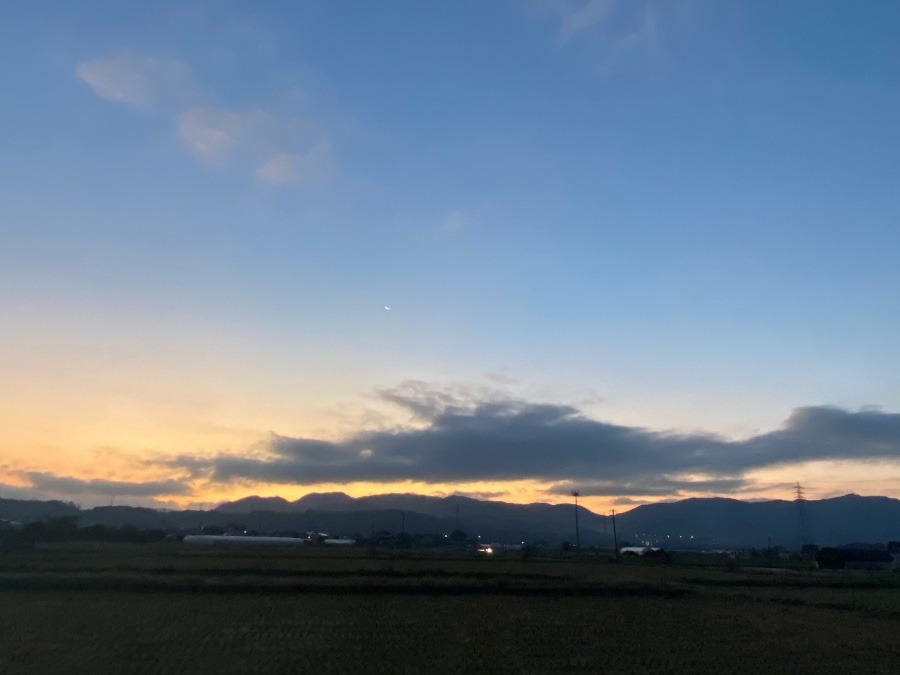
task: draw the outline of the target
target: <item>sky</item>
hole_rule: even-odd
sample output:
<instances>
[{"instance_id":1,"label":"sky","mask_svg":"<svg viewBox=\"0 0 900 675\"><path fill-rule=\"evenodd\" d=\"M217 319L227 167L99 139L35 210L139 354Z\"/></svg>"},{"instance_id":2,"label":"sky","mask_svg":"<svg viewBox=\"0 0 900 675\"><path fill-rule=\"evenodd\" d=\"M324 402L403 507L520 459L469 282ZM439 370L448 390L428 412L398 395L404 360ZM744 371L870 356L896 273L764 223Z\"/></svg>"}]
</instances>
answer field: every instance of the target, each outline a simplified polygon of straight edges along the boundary
<instances>
[{"instance_id":1,"label":"sky","mask_svg":"<svg viewBox=\"0 0 900 675\"><path fill-rule=\"evenodd\" d=\"M65 499L79 503L201 507L252 494L297 498L309 492L459 494L517 502L565 502L576 489L595 511L696 496L789 499L797 481L814 500L852 492L900 497L900 339L900 7L897 3L592 0L410 2L46 2L0 3L0 327L0 497Z\"/></svg>"}]
</instances>

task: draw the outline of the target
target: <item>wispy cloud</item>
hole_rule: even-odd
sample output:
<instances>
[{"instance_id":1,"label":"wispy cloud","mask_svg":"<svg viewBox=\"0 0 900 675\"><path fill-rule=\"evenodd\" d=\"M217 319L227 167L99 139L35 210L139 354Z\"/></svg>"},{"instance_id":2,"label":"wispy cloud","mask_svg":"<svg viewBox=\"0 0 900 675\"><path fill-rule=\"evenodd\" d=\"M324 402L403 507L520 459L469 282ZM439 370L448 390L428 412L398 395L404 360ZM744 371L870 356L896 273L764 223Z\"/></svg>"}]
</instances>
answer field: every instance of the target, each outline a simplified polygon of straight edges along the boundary
<instances>
[{"instance_id":1,"label":"wispy cloud","mask_svg":"<svg viewBox=\"0 0 900 675\"><path fill-rule=\"evenodd\" d=\"M296 174L296 169L299 157L295 154L289 153L278 153L259 165L256 170L256 174L257 178L265 182L275 185L283 185L292 181Z\"/></svg>"},{"instance_id":2,"label":"wispy cloud","mask_svg":"<svg viewBox=\"0 0 900 675\"><path fill-rule=\"evenodd\" d=\"M900 459L900 415L869 410L856 412L826 407L796 408L781 429L741 441L730 441L709 433L675 434L613 424L588 418L575 407L505 398L498 392L450 390L415 382L381 392L382 398L408 410L419 423L414 427L364 432L340 442L273 435L263 457L242 457L226 454L210 457L184 455L168 464L214 482L251 481L303 484L362 481L387 482L410 480L438 483L473 481L538 480L553 484L550 490L564 494L576 485L590 495L674 495L683 492L706 493L736 492L747 486L746 473L751 470L813 460L855 459Z\"/></svg>"},{"instance_id":3,"label":"wispy cloud","mask_svg":"<svg viewBox=\"0 0 900 675\"><path fill-rule=\"evenodd\" d=\"M241 109L209 105L199 106L197 102L212 97L195 84L187 66L178 60L156 58L123 52L111 56L83 62L76 67L76 75L104 100L132 106L146 112L174 115L180 140L193 157L206 167L219 169L234 165L250 165L255 179L272 185L311 188L325 185L334 175L337 165L332 142L320 120L282 113L259 106Z\"/></svg>"},{"instance_id":4,"label":"wispy cloud","mask_svg":"<svg viewBox=\"0 0 900 675\"><path fill-rule=\"evenodd\" d=\"M178 130L180 138L192 154L202 162L220 163L229 156L240 140L247 123L247 116L236 113L208 108L197 108L185 112L180 116Z\"/></svg>"},{"instance_id":5,"label":"wispy cloud","mask_svg":"<svg viewBox=\"0 0 900 675\"><path fill-rule=\"evenodd\" d=\"M596 65L603 70L608 70L621 64L622 60L641 50L646 54L656 54L660 51L658 33L660 12L669 12L666 4L649 0L557 0L549 2L534 0L529 6L531 15L556 26L558 44L562 47L583 43L590 46L589 52Z\"/></svg>"},{"instance_id":6,"label":"wispy cloud","mask_svg":"<svg viewBox=\"0 0 900 675\"><path fill-rule=\"evenodd\" d=\"M467 491L457 490L452 493L452 496L466 497L471 499L484 500L496 500L505 497L508 493L500 491Z\"/></svg>"},{"instance_id":7,"label":"wispy cloud","mask_svg":"<svg viewBox=\"0 0 900 675\"><path fill-rule=\"evenodd\" d=\"M554 484L546 490L549 494L568 495L575 489L583 496L599 496L612 497L640 495L646 497L672 496L686 493L729 494L735 493L752 486L751 481L743 478L731 478L727 477L708 479L680 480L662 476L647 476L634 479L628 478L621 480L570 480Z\"/></svg>"},{"instance_id":8,"label":"wispy cloud","mask_svg":"<svg viewBox=\"0 0 900 675\"><path fill-rule=\"evenodd\" d=\"M614 4L613 0L586 0L579 8L578 3L564 2L551 4L553 11L557 12L561 22L559 37L560 44L564 44L576 35L604 21L609 14Z\"/></svg>"},{"instance_id":9,"label":"wispy cloud","mask_svg":"<svg viewBox=\"0 0 900 675\"><path fill-rule=\"evenodd\" d=\"M129 481L116 481L101 479L81 479L44 472L24 471L18 475L30 483L31 488L38 491L69 496L80 495L89 495L111 497L152 497L166 495L183 495L191 493L191 488L185 483L175 480L133 482Z\"/></svg>"},{"instance_id":10,"label":"wispy cloud","mask_svg":"<svg viewBox=\"0 0 900 675\"><path fill-rule=\"evenodd\" d=\"M441 221L441 229L445 232L452 234L460 231L465 227L466 221L465 213L459 209L455 209L445 214L445 215Z\"/></svg>"},{"instance_id":11,"label":"wispy cloud","mask_svg":"<svg viewBox=\"0 0 900 675\"><path fill-rule=\"evenodd\" d=\"M519 378L515 376L510 368L504 367L486 374L487 379L498 384L503 385L517 384L519 382Z\"/></svg>"},{"instance_id":12,"label":"wispy cloud","mask_svg":"<svg viewBox=\"0 0 900 675\"><path fill-rule=\"evenodd\" d=\"M76 68L76 76L89 85L96 94L105 100L131 105L144 110L149 110L161 107L182 106L189 100L194 89L189 68L179 60L155 58L127 52L121 52L114 55L82 62Z\"/></svg>"},{"instance_id":13,"label":"wispy cloud","mask_svg":"<svg viewBox=\"0 0 900 675\"><path fill-rule=\"evenodd\" d=\"M298 184L307 187L312 187L325 184L329 181L335 169L335 161L330 142L324 139L304 153L279 153L272 156L259 165L256 170L256 175L259 180L274 185Z\"/></svg>"}]
</instances>

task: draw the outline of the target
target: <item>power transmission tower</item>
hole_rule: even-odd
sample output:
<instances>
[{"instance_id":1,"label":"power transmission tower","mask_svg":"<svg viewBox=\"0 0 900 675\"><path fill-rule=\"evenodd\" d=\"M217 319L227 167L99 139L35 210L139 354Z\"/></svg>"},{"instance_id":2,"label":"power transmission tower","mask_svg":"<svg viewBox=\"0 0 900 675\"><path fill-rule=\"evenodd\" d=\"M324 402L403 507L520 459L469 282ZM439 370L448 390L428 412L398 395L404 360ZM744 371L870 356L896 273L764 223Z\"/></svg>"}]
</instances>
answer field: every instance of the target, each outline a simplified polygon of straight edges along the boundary
<instances>
[{"instance_id":1,"label":"power transmission tower","mask_svg":"<svg viewBox=\"0 0 900 675\"><path fill-rule=\"evenodd\" d=\"M612 520L614 543L614 550L616 561L619 557L619 552L617 536L616 528L615 515L615 511L613 508L612 513Z\"/></svg>"},{"instance_id":2,"label":"power transmission tower","mask_svg":"<svg viewBox=\"0 0 900 675\"><path fill-rule=\"evenodd\" d=\"M805 491L798 481L794 488L797 522L797 546L800 550L804 545L813 543L810 531L809 519L806 508Z\"/></svg>"},{"instance_id":3,"label":"power transmission tower","mask_svg":"<svg viewBox=\"0 0 900 675\"><path fill-rule=\"evenodd\" d=\"M572 495L575 501L575 534L576 544L575 542L576 553L580 552L580 536L579 523L578 502L578 498L581 494L577 491L572 491Z\"/></svg>"}]
</instances>

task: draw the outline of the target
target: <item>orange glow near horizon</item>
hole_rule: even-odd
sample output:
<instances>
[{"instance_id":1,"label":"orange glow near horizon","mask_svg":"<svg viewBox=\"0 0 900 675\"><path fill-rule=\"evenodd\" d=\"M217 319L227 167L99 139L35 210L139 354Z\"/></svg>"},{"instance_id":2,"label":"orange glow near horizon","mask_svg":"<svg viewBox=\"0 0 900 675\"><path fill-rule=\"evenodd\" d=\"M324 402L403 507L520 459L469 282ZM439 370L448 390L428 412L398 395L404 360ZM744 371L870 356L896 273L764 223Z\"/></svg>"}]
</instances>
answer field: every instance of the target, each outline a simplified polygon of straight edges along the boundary
<instances>
[{"instance_id":1,"label":"orange glow near horizon","mask_svg":"<svg viewBox=\"0 0 900 675\"><path fill-rule=\"evenodd\" d=\"M475 498L522 504L530 503L573 504L572 495L546 492L553 483L537 480L518 481L478 481L459 483L430 483L422 481L329 483L313 485L239 482L229 485L213 485L192 481L193 492L187 495L161 495L152 500L123 497L116 499L118 504L138 503L168 508L197 509L210 509L223 502L237 500L248 496L279 497L292 501L310 493L341 492L353 497L395 493L411 493L427 496L445 497L457 494ZM812 462L803 464L753 472L745 489L732 494L715 494L685 491L670 495L593 496L582 493L578 504L596 513L607 514L613 509L621 513L643 504L699 497L725 497L748 500L776 499L789 500L793 498L793 485L799 481L805 487L807 499L819 499L837 496L851 492L900 498L900 466L890 462L880 462L877 468L883 479L872 479L873 469L872 462L864 466L847 462ZM134 470L119 471L103 475L73 472L66 475L84 480L94 479L132 481L137 482L172 478L157 471L141 474ZM21 488L29 488L27 480L13 474L6 484ZM847 487L847 478L853 481L853 490ZM84 500L76 496L70 500L80 503ZM63 466L55 466L56 471L66 471ZM70 499L64 495L57 495L53 498ZM93 500L102 505L106 498Z\"/></svg>"},{"instance_id":2,"label":"orange glow near horizon","mask_svg":"<svg viewBox=\"0 0 900 675\"><path fill-rule=\"evenodd\" d=\"M699 497L724 497L738 499L760 499L793 500L793 487L798 481L803 485L807 499L824 499L856 491L862 494L900 498L900 464L888 462L878 463L884 478L871 479L873 466L860 467L848 462L810 462L803 464L781 467L775 470L761 470L748 475L750 483L744 490L731 494L716 494L686 491L671 495L594 496L583 494L579 497L579 504L596 513L623 512L642 504ZM537 480L492 482L434 483L408 481L389 483L357 482L345 484L325 483L312 486L289 486L281 484L259 484L251 486L233 486L223 490L209 491L207 499L190 501L214 502L231 501L252 495L267 497L277 496L293 501L307 494L325 492L342 492L352 497L396 493L407 493L443 497L459 494L476 498L522 504L531 503L567 504L573 502L572 495L550 493L546 491L553 483ZM853 476L853 489L848 488L843 476Z\"/></svg>"},{"instance_id":3,"label":"orange glow near horizon","mask_svg":"<svg viewBox=\"0 0 900 675\"><path fill-rule=\"evenodd\" d=\"M455 483L418 481L329 483L310 485L237 481L231 484L212 484L154 462L183 453L209 456L220 453L246 457L261 453L270 428L290 437L336 439L368 426L409 425L408 414L369 402L338 404L332 399L292 401L305 414L297 415L286 401L265 410L266 398L243 410L236 393L189 397L183 407L166 398L165 391L144 392L136 398L128 390L117 395L75 396L72 390L58 389L43 397L35 383L17 392L7 389L0 399L8 414L0 439L0 498L4 486L27 490L32 488L26 473L35 472L73 479L135 482L182 480L190 487L189 493L137 498L116 496L116 502L179 508L203 508L253 495L282 497L291 501L311 492L343 492L353 497L390 493L412 493L441 497L457 494L516 503L572 503L571 495L547 492L553 483L546 480L472 481ZM746 473L747 485L735 493L718 495L686 490L670 495L633 494L618 496L592 496L584 489L578 503L595 512L626 511L640 504L696 497L722 496L740 499L792 499L791 486L800 481L809 499L821 499L851 492L900 498L900 465L897 461L817 461L755 470ZM48 494L48 498L57 498L92 505L107 502L111 498L84 493Z\"/></svg>"}]
</instances>

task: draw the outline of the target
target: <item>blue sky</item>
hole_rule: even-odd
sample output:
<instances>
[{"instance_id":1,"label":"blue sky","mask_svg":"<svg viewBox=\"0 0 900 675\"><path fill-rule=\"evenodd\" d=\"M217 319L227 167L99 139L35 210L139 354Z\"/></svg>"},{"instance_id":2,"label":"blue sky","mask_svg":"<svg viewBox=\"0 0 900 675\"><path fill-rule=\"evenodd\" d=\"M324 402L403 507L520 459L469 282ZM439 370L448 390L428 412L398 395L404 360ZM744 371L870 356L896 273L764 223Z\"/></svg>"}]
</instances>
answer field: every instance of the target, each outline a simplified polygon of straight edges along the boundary
<instances>
[{"instance_id":1,"label":"blue sky","mask_svg":"<svg viewBox=\"0 0 900 675\"><path fill-rule=\"evenodd\" d=\"M378 427L437 423L388 410L380 392L415 381L469 402L505 400L573 406L590 420L659 432L714 433L735 441L758 437L786 425L795 408L830 405L850 412L877 405L888 418L900 409L899 183L900 9L893 3L552 2L496 2L443 3L9 3L0 22L3 150L0 154L0 303L7 318L0 353L10 431L0 441L1 483L15 490L37 489L28 472L118 482L184 479L193 498L263 490L306 492L308 486L228 483L159 466L159 457L272 451L269 433L305 439L355 437ZM847 450L866 489L900 495L897 438L888 451L862 458ZM827 483L825 464L795 469L798 480ZM349 489L375 491L362 471ZM418 489L453 490L422 475ZM753 483L761 494L781 478ZM496 491L517 499L512 482Z\"/></svg>"}]
</instances>

